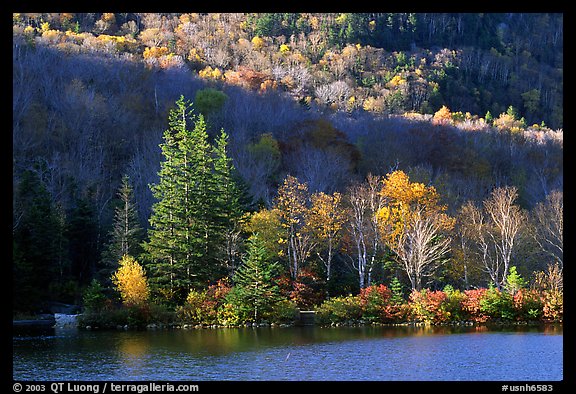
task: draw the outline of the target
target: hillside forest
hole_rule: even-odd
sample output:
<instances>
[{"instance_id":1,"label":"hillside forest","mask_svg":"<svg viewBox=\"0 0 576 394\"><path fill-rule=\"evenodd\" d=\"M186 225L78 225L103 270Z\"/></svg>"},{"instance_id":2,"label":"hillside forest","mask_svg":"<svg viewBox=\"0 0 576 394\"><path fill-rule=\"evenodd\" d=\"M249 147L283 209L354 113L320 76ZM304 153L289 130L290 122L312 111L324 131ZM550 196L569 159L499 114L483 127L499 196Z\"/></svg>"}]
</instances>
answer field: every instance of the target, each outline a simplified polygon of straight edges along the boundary
<instances>
[{"instance_id":1,"label":"hillside forest","mask_svg":"<svg viewBox=\"0 0 576 394\"><path fill-rule=\"evenodd\" d=\"M274 284L274 295L300 308L313 308L343 296L362 294L381 285L396 289L406 298L414 291L495 289L505 291L513 282L532 289L562 288L563 242L563 15L541 13L207 13L13 13L13 227L13 313L28 314L43 312L51 301L83 305L103 295L117 304L128 297L122 273L147 278L137 295L172 308L192 304L194 297L226 288L232 304L250 304L256 321L258 301L272 290L266 286L250 292L253 283Z\"/></svg>"}]
</instances>

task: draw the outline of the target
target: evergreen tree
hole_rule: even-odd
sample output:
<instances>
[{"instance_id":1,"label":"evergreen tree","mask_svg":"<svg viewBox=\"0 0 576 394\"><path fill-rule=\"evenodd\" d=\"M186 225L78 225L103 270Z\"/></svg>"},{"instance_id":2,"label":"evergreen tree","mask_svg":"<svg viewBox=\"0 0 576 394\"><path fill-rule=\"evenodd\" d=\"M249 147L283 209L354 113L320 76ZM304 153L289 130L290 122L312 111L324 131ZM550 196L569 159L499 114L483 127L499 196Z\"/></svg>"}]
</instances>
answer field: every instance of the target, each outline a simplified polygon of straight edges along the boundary
<instances>
[{"instance_id":1,"label":"evergreen tree","mask_svg":"<svg viewBox=\"0 0 576 394\"><path fill-rule=\"evenodd\" d=\"M220 242L225 238L225 233L240 215L238 188L233 178L233 166L226 154L227 136L224 131L214 147L210 144L203 115L194 116L191 103L182 96L176 101L176 107L169 113L169 127L164 134L164 143L160 145L165 159L161 164L158 184L150 186L157 201L153 206L150 220L149 241L143 245L148 259L152 288L167 298L177 302L183 300L193 287L201 287L222 276L222 260L218 257L221 252Z\"/></svg>"},{"instance_id":2,"label":"evergreen tree","mask_svg":"<svg viewBox=\"0 0 576 394\"><path fill-rule=\"evenodd\" d=\"M41 301L50 298L50 284L55 282L58 277L59 237L62 232L59 228L60 224L52 204L50 196L43 183L35 171L27 170L23 174L15 194L13 225L13 269L14 309L23 311L27 310L31 311L40 306Z\"/></svg>"},{"instance_id":3,"label":"evergreen tree","mask_svg":"<svg viewBox=\"0 0 576 394\"><path fill-rule=\"evenodd\" d=\"M213 148L214 166L214 205L213 214L215 229L215 233L221 237L212 239L217 243L214 250L219 250L217 258L222 262L224 266L230 273L234 273L236 258L239 252L239 248L241 225L247 196L245 190L241 187L242 183L233 165L232 160L227 154L228 136L224 130L221 130L221 134L217 139Z\"/></svg>"},{"instance_id":4,"label":"evergreen tree","mask_svg":"<svg viewBox=\"0 0 576 394\"><path fill-rule=\"evenodd\" d=\"M98 246L98 227L96 211L92 198L94 192L89 188L84 196L80 196L76 198L75 205L70 214L66 229L66 233L68 240L70 261L71 263L71 276L81 285L88 285L95 276L99 253Z\"/></svg>"},{"instance_id":5,"label":"evergreen tree","mask_svg":"<svg viewBox=\"0 0 576 394\"><path fill-rule=\"evenodd\" d=\"M235 286L233 296L235 298L234 302L249 315L251 320L257 322L261 320L263 314L270 310L280 299L280 293L279 288L274 280L281 267L277 262L270 263L266 258L266 249L256 233L248 241L248 246L247 255L241 266L237 269L233 278Z\"/></svg>"},{"instance_id":6,"label":"evergreen tree","mask_svg":"<svg viewBox=\"0 0 576 394\"><path fill-rule=\"evenodd\" d=\"M110 232L110 240L103 254L103 267L101 271L104 278L109 278L112 271L117 268L118 261L125 255L137 256L141 253L141 248L140 244L143 238L143 230L139 223L138 213L134 199L133 189L131 185L128 175L124 175L118 193L119 204L115 209L115 215L112 229Z\"/></svg>"},{"instance_id":7,"label":"evergreen tree","mask_svg":"<svg viewBox=\"0 0 576 394\"><path fill-rule=\"evenodd\" d=\"M193 239L193 223L191 200L190 196L192 187L199 187L193 181L190 166L191 154L189 141L192 137L187 124L192 115L191 104L181 96L176 102L176 108L169 111L169 127L164 133L163 137L164 141L160 146L165 160L160 163L159 184L150 185L153 195L158 200L152 207L152 214L150 218L149 241L143 245L151 274L151 286L165 298L169 300L184 296L191 285L191 271L194 260L193 252L198 250L198 240Z\"/></svg>"}]
</instances>

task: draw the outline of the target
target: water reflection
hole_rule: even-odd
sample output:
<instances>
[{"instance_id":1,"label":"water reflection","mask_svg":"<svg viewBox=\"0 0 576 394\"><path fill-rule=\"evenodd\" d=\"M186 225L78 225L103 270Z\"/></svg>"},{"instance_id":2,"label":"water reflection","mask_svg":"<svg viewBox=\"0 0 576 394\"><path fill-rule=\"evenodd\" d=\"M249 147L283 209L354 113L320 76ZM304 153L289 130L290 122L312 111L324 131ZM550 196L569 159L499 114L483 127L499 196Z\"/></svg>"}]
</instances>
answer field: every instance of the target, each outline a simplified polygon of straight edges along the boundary
<instances>
[{"instance_id":1,"label":"water reflection","mask_svg":"<svg viewBox=\"0 0 576 394\"><path fill-rule=\"evenodd\" d=\"M411 326L383 327L324 327L214 329L100 332L96 331L74 331L47 337L18 338L13 341L14 379L147 380L178 380L182 379L207 380L432 380L539 380L562 379L562 326L489 328L484 326L462 327L415 327Z\"/></svg>"}]
</instances>

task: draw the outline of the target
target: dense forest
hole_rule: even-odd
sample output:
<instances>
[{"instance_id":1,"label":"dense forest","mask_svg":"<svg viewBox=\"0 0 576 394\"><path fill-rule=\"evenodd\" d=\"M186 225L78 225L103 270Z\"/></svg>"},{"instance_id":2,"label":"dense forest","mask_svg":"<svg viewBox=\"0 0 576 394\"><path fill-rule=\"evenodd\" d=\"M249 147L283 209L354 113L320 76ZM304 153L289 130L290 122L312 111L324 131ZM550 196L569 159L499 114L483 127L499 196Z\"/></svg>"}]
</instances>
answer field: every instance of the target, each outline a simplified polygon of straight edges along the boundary
<instances>
[{"instance_id":1,"label":"dense forest","mask_svg":"<svg viewBox=\"0 0 576 394\"><path fill-rule=\"evenodd\" d=\"M179 306L194 295L223 288L226 281L248 286L255 272L265 271L265 282L278 282L278 293L298 306L309 307L380 284L411 290L453 288L465 290L487 287L507 288L509 276L520 275L536 286L562 269L563 159L563 18L561 14L459 14L435 13L270 14L13 13L13 283L15 313L40 312L48 301L82 304L101 287L103 292L119 283L117 269L130 265L125 256L135 257L149 277L151 294L157 301ZM230 296L257 302L248 295L232 291Z\"/></svg>"}]
</instances>

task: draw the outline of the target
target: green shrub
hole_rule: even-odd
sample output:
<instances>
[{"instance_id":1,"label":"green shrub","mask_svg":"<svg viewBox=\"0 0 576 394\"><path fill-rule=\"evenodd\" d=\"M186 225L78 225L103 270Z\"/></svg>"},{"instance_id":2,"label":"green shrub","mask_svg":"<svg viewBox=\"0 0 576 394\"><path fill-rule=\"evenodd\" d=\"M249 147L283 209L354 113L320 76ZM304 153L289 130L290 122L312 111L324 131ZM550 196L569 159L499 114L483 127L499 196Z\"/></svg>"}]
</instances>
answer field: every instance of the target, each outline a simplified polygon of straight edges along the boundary
<instances>
[{"instance_id":1,"label":"green shrub","mask_svg":"<svg viewBox=\"0 0 576 394\"><path fill-rule=\"evenodd\" d=\"M515 309L512 295L507 292L503 292L493 287L489 287L480 301L480 311L490 318L495 319L513 320L516 316L516 311Z\"/></svg>"},{"instance_id":2,"label":"green shrub","mask_svg":"<svg viewBox=\"0 0 576 394\"><path fill-rule=\"evenodd\" d=\"M239 313L237 309L233 304L229 303L224 303L217 309L217 320L218 324L225 326L236 326L241 324L241 318Z\"/></svg>"},{"instance_id":3,"label":"green shrub","mask_svg":"<svg viewBox=\"0 0 576 394\"><path fill-rule=\"evenodd\" d=\"M454 322L464 320L466 315L462 308L462 302L466 296L459 290L454 290L452 286L448 285L444 287L443 291L446 295L446 300L442 303L441 308L446 314L448 321Z\"/></svg>"},{"instance_id":4,"label":"green shrub","mask_svg":"<svg viewBox=\"0 0 576 394\"><path fill-rule=\"evenodd\" d=\"M106 305L107 298L105 294L105 290L103 286L94 278L91 283L84 292L83 297L83 302L85 310L89 312L102 310Z\"/></svg>"},{"instance_id":5,"label":"green shrub","mask_svg":"<svg viewBox=\"0 0 576 394\"><path fill-rule=\"evenodd\" d=\"M270 313L269 316L265 316L266 320L278 324L292 324L298 319L299 309L294 301L289 300L285 299L286 300L282 300L275 304Z\"/></svg>"},{"instance_id":6,"label":"green shrub","mask_svg":"<svg viewBox=\"0 0 576 394\"><path fill-rule=\"evenodd\" d=\"M215 301L209 297L206 290L202 291L191 290L188 295L185 304L177 308L177 316L180 321L192 324L215 324L217 320L217 305Z\"/></svg>"},{"instance_id":7,"label":"green shrub","mask_svg":"<svg viewBox=\"0 0 576 394\"><path fill-rule=\"evenodd\" d=\"M324 324L339 323L351 321L358 321L362 316L362 308L360 302L360 297L350 295L346 296L334 297L323 302L316 310L316 318L319 324Z\"/></svg>"}]
</instances>

